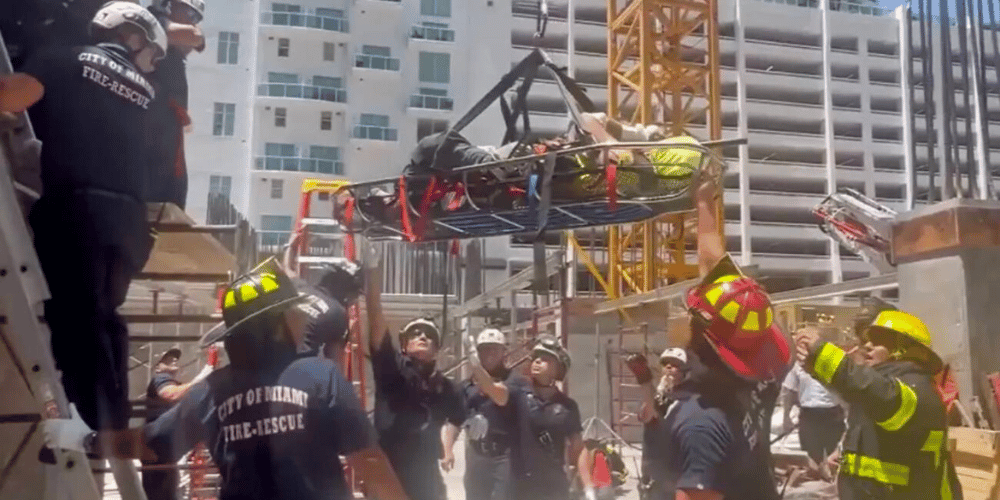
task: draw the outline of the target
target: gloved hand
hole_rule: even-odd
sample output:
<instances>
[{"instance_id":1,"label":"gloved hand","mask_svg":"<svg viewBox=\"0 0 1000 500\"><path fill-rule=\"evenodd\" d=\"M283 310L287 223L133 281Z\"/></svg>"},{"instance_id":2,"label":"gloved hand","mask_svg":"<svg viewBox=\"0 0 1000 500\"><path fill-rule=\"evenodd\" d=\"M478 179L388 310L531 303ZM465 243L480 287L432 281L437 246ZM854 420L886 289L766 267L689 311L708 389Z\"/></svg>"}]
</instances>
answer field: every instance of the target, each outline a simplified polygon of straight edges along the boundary
<instances>
[{"instance_id":1,"label":"gloved hand","mask_svg":"<svg viewBox=\"0 0 1000 500\"><path fill-rule=\"evenodd\" d=\"M43 419L43 434L45 443L51 448L85 452L85 439L93 432L80 416L74 404L70 404L70 411L71 415L69 419Z\"/></svg>"},{"instance_id":2,"label":"gloved hand","mask_svg":"<svg viewBox=\"0 0 1000 500\"><path fill-rule=\"evenodd\" d=\"M596 490L593 486L589 486L584 488L584 496L585 500L597 500L598 498Z\"/></svg>"},{"instance_id":3,"label":"gloved hand","mask_svg":"<svg viewBox=\"0 0 1000 500\"><path fill-rule=\"evenodd\" d=\"M368 238L360 238L360 260L363 269L368 270L376 269L380 267L382 257L379 245L375 242L371 242Z\"/></svg>"},{"instance_id":4,"label":"gloved hand","mask_svg":"<svg viewBox=\"0 0 1000 500\"><path fill-rule=\"evenodd\" d=\"M651 382L653 376L645 356L641 354L631 354L626 357L626 365L636 378L638 384L641 385Z\"/></svg>"},{"instance_id":5,"label":"gloved hand","mask_svg":"<svg viewBox=\"0 0 1000 500\"><path fill-rule=\"evenodd\" d=\"M475 344L475 342L472 336L468 336L465 341L466 345L467 358L468 362L473 368L477 368L482 366L481 361L478 355L478 350Z\"/></svg>"}]
</instances>

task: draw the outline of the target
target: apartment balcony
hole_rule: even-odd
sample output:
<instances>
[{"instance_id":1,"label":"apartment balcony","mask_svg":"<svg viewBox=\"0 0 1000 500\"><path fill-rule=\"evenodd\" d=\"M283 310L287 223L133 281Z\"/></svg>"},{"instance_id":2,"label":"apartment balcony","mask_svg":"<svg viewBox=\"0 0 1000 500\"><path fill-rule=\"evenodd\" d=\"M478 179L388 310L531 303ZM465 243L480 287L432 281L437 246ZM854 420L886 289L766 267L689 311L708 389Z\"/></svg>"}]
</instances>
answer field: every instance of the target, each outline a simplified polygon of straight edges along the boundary
<instances>
[{"instance_id":1,"label":"apartment balcony","mask_svg":"<svg viewBox=\"0 0 1000 500\"><path fill-rule=\"evenodd\" d=\"M345 33L349 33L349 24L348 20L342 17L330 16L313 13L279 12L261 12L261 24L269 26L282 26L294 28L302 28Z\"/></svg>"},{"instance_id":2,"label":"apartment balcony","mask_svg":"<svg viewBox=\"0 0 1000 500\"><path fill-rule=\"evenodd\" d=\"M410 96L408 107L412 109L429 110L450 111L454 111L454 100L446 96L427 95L417 93Z\"/></svg>"},{"instance_id":3,"label":"apartment balcony","mask_svg":"<svg viewBox=\"0 0 1000 500\"><path fill-rule=\"evenodd\" d=\"M400 69L400 59L386 56L366 54L356 54L354 68L359 68L394 72L398 73Z\"/></svg>"},{"instance_id":4,"label":"apartment balcony","mask_svg":"<svg viewBox=\"0 0 1000 500\"><path fill-rule=\"evenodd\" d=\"M446 27L442 27L421 25L413 25L411 28L410 39L413 40L437 42L454 42L455 38L455 31Z\"/></svg>"},{"instance_id":5,"label":"apartment balcony","mask_svg":"<svg viewBox=\"0 0 1000 500\"><path fill-rule=\"evenodd\" d=\"M344 163L341 161L304 157L295 157L273 156L262 155L257 157L255 166L256 170L296 172L309 172L334 175L343 175L344 171Z\"/></svg>"},{"instance_id":6,"label":"apartment balcony","mask_svg":"<svg viewBox=\"0 0 1000 500\"><path fill-rule=\"evenodd\" d=\"M263 97L300 99L315 100L339 103L347 103L347 92L345 88L321 86L306 84L272 83L263 83L258 85L258 90L257 95Z\"/></svg>"}]
</instances>

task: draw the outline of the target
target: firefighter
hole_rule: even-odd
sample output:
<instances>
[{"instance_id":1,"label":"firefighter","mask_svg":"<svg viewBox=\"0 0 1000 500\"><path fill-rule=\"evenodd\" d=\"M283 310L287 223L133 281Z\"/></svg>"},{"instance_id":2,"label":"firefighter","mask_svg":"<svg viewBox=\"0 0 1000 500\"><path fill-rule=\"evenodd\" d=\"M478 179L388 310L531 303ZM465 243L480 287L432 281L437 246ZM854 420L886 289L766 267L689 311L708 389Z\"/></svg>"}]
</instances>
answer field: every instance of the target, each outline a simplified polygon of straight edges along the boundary
<instances>
[{"instance_id":1,"label":"firefighter","mask_svg":"<svg viewBox=\"0 0 1000 500\"><path fill-rule=\"evenodd\" d=\"M773 477L773 463L769 448L770 421L780 390L780 384L790 367L791 355L788 341L776 323L770 300L762 286L744 274L727 254L719 229L718 205L719 189L714 179L702 174L695 195L698 223L698 263L702 281L688 292L686 302L689 312L690 338L686 347L686 375L672 388L664 417L656 421L647 438L653 454L647 462L648 477L653 482L645 498L671 500L777 500L779 496ZM645 372L639 381L649 383L651 376Z\"/></svg>"},{"instance_id":2,"label":"firefighter","mask_svg":"<svg viewBox=\"0 0 1000 500\"><path fill-rule=\"evenodd\" d=\"M506 336L496 328L486 328L480 332L470 344L469 364L472 370L471 376L462 383L461 388L469 414L466 421L467 439L465 459L466 465L464 481L467 500L509 500L510 452L516 431L512 407L509 403L509 391L506 384L510 371L504 364L507 347ZM446 441L446 449L450 447Z\"/></svg>"},{"instance_id":3,"label":"firefighter","mask_svg":"<svg viewBox=\"0 0 1000 500\"><path fill-rule=\"evenodd\" d=\"M21 70L43 88L43 97L28 110L35 132L43 144L40 157L43 194L31 209L29 220L34 234L35 248L52 296L45 304L45 317L52 333L52 349L69 400L76 403L85 420L94 428L125 428L128 422L128 330L117 309L124 301L132 277L145 265L153 242L145 214L147 144L142 132L149 121L148 109L156 94L144 75L153 71L167 49L166 35L153 15L137 4L120 0L103 6L90 23L92 46L59 47L38 51Z\"/></svg>"},{"instance_id":4,"label":"firefighter","mask_svg":"<svg viewBox=\"0 0 1000 500\"><path fill-rule=\"evenodd\" d=\"M167 34L169 43L166 55L150 78L158 96L150 110L155 119L150 121L148 136L150 144L149 166L152 179L150 185L149 202L172 202L184 210L188 187L188 179L183 136L185 128L192 123L188 111L188 83L186 69L186 59L192 51L202 52L205 47L205 39L198 25L204 18L205 0L157 0L147 9L154 14Z\"/></svg>"},{"instance_id":5,"label":"firefighter","mask_svg":"<svg viewBox=\"0 0 1000 500\"><path fill-rule=\"evenodd\" d=\"M375 445L373 430L352 386L332 361L316 356L299 356L298 349L303 341L308 318L300 306L310 298L297 292L288 277L276 266L265 265L235 280L224 293L223 312L226 328L218 330L206 343L223 342L230 364L214 371L203 381L194 385L178 404L143 429L135 443L136 433L90 432L72 408L74 419L46 421L43 429L47 444L57 448L115 453L120 459L152 452L160 459L175 462L199 442L206 442L222 476L220 499L314 500L354 498L344 475L339 455L344 455L375 498L405 500L405 496L382 451Z\"/></svg>"},{"instance_id":6,"label":"firefighter","mask_svg":"<svg viewBox=\"0 0 1000 500\"><path fill-rule=\"evenodd\" d=\"M962 494L947 446L947 427L944 405L934 387L933 376L943 368L942 359L932 350L929 330L919 318L901 311L886 310L880 313L865 331L864 364L859 365L847 359L845 352L834 344L823 341L816 331L804 331L796 336L797 355L805 370L836 392L849 404L851 409L842 452L838 487L841 500L890 500L901 499L943 500L962 499Z\"/></svg>"},{"instance_id":7,"label":"firefighter","mask_svg":"<svg viewBox=\"0 0 1000 500\"><path fill-rule=\"evenodd\" d=\"M592 481L592 466L582 438L582 424L579 408L576 402L558 388L557 383L565 379L571 364L570 356L558 339L550 335L541 335L531 353L532 361L527 380L521 377L511 380L510 389L519 433L516 453L511 458L513 499L534 499L568 500L570 485L566 469L568 459L578 470L587 500L595 500L596 496Z\"/></svg>"},{"instance_id":8,"label":"firefighter","mask_svg":"<svg viewBox=\"0 0 1000 500\"><path fill-rule=\"evenodd\" d=\"M362 252L366 270L365 303L369 328L369 345L375 388L374 424L379 436L379 443L398 475L408 496L415 500L442 500L447 497L441 469L449 470L454 463L451 447L465 418L465 407L457 386L436 367L436 356L440 347L440 332L433 322L424 318L412 319L399 333L399 350L395 347L387 328L381 305L381 279L378 270L379 257L373 245Z\"/></svg>"}]
</instances>

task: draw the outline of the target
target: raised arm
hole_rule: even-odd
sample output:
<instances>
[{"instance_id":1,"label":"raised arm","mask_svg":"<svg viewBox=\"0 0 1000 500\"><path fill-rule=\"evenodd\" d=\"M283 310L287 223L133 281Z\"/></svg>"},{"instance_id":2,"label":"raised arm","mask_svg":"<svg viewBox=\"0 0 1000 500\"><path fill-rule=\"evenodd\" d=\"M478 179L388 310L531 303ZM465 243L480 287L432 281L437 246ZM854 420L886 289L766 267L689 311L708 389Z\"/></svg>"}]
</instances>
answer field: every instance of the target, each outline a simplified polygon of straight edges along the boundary
<instances>
[{"instance_id":1,"label":"raised arm","mask_svg":"<svg viewBox=\"0 0 1000 500\"><path fill-rule=\"evenodd\" d=\"M370 352L375 352L380 347L388 333L388 330L383 311L381 299L381 281L380 256L376 247L369 241L363 251L362 257L365 274L365 306L369 327L369 344Z\"/></svg>"},{"instance_id":2,"label":"raised arm","mask_svg":"<svg viewBox=\"0 0 1000 500\"><path fill-rule=\"evenodd\" d=\"M848 358L842 349L833 344L799 334L797 338L797 345L804 369L822 383L836 391L839 396L853 408L856 407L874 419L879 426L890 432L902 430L915 414L919 402L917 394L911 385L921 381L911 379L909 384L898 378L883 375L873 368L856 364Z\"/></svg>"},{"instance_id":3,"label":"raised arm","mask_svg":"<svg viewBox=\"0 0 1000 500\"><path fill-rule=\"evenodd\" d=\"M703 174L697 179L698 184L695 196L695 200L697 220L697 253L699 272L700 276L704 276L724 257L726 250L725 242L720 229L720 217L718 200L721 194L718 184L707 175Z\"/></svg>"}]
</instances>

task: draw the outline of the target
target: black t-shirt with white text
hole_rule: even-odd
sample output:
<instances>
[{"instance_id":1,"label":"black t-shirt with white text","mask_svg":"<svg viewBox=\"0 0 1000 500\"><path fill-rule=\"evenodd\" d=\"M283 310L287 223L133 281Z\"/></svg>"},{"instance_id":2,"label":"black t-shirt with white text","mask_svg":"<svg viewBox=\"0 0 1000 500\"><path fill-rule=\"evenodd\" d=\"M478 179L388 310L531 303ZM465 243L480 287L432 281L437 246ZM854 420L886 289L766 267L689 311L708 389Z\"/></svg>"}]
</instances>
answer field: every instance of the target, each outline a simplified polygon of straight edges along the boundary
<instances>
[{"instance_id":1,"label":"black t-shirt with white text","mask_svg":"<svg viewBox=\"0 0 1000 500\"><path fill-rule=\"evenodd\" d=\"M160 397L159 392L162 388L173 385L181 385L181 383L170 374L162 372L158 372L153 375L147 388L146 400L147 406L146 422L151 422L169 410L174 404Z\"/></svg>"},{"instance_id":2,"label":"black t-shirt with white text","mask_svg":"<svg viewBox=\"0 0 1000 500\"><path fill-rule=\"evenodd\" d=\"M346 339L348 333L349 321L346 309L340 303L318 288L299 278L292 279L298 292L310 296L310 300L302 304L300 308L308 314L309 318L304 338L304 345L307 352L316 353L325 344Z\"/></svg>"},{"instance_id":3,"label":"black t-shirt with white text","mask_svg":"<svg viewBox=\"0 0 1000 500\"><path fill-rule=\"evenodd\" d=\"M153 87L131 62L126 49L116 44L104 43L98 45L71 48L53 47L34 56L21 70L40 81L44 87L44 97L28 110L37 136L43 143L41 155L42 181L46 195L58 196L83 188L99 189L145 201L147 186L147 143L145 135L149 108L155 97Z\"/></svg>"},{"instance_id":4,"label":"black t-shirt with white text","mask_svg":"<svg viewBox=\"0 0 1000 500\"><path fill-rule=\"evenodd\" d=\"M309 500L347 499L353 497L344 478L339 455L346 455L373 446L372 428L351 384L332 361L316 357L304 357L282 368L252 371L234 369L230 366L216 370L204 381L195 385L181 402L145 428L148 445L161 458L176 460L200 441L206 442L222 477L220 500L286 499Z\"/></svg>"}]
</instances>

